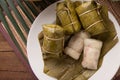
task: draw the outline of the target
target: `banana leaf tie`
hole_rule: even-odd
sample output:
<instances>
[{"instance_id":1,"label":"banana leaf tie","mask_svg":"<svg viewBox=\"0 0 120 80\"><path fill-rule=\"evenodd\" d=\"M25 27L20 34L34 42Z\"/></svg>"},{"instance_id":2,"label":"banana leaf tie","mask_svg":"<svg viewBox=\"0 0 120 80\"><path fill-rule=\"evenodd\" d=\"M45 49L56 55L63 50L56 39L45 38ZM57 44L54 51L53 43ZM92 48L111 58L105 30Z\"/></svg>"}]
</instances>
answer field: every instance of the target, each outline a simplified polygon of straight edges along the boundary
<instances>
[{"instance_id":1,"label":"banana leaf tie","mask_svg":"<svg viewBox=\"0 0 120 80\"><path fill-rule=\"evenodd\" d=\"M116 40L118 38L117 33L113 39L114 40Z\"/></svg>"},{"instance_id":2,"label":"banana leaf tie","mask_svg":"<svg viewBox=\"0 0 120 80\"><path fill-rule=\"evenodd\" d=\"M42 50L47 53L53 54L57 54L63 52L61 50L56 52L49 51L43 48L45 47L42 47L42 49ZM45 54L45 53L44 52L44 54Z\"/></svg>"},{"instance_id":3,"label":"banana leaf tie","mask_svg":"<svg viewBox=\"0 0 120 80\"><path fill-rule=\"evenodd\" d=\"M63 9L62 9L58 11L57 10L57 14L62 14L65 10L66 12L66 8L65 8Z\"/></svg>"},{"instance_id":4,"label":"banana leaf tie","mask_svg":"<svg viewBox=\"0 0 120 80\"><path fill-rule=\"evenodd\" d=\"M87 30L96 24L98 24L98 23L103 21L104 20L101 20L97 21L92 24L85 29Z\"/></svg>"},{"instance_id":5,"label":"banana leaf tie","mask_svg":"<svg viewBox=\"0 0 120 80\"><path fill-rule=\"evenodd\" d=\"M61 10L56 13L58 14L62 14L65 10L67 12L70 19L70 23L71 21L70 25L72 25L72 28L75 33L74 25L72 24L74 24L78 21L73 22L75 21L72 21L72 16L71 18L70 12L68 8L64 8L64 10ZM60 17L59 17L58 15L59 19L61 19ZM68 23L67 27L69 25ZM65 26L67 25L62 25ZM61 21L63 20L59 20Z\"/></svg>"},{"instance_id":6,"label":"banana leaf tie","mask_svg":"<svg viewBox=\"0 0 120 80\"><path fill-rule=\"evenodd\" d=\"M51 40L55 41L58 40L64 40L64 37L58 38L53 38L47 37L45 34L44 36L45 38Z\"/></svg>"},{"instance_id":7,"label":"banana leaf tie","mask_svg":"<svg viewBox=\"0 0 120 80\"><path fill-rule=\"evenodd\" d=\"M56 38L50 38L45 35L44 34L44 38L54 41L59 40L63 40L63 48L64 46L64 42L65 38L64 37L58 38L54 39Z\"/></svg>"},{"instance_id":8,"label":"banana leaf tie","mask_svg":"<svg viewBox=\"0 0 120 80\"><path fill-rule=\"evenodd\" d=\"M70 12L67 8L68 15L70 19L71 23L75 22L71 20L73 19L72 18L70 14ZM75 29L73 24L70 25L72 25L73 32L75 32Z\"/></svg>"},{"instance_id":9,"label":"banana leaf tie","mask_svg":"<svg viewBox=\"0 0 120 80\"><path fill-rule=\"evenodd\" d=\"M72 25L78 22L79 21L75 21L73 22L69 23L71 24L64 25L67 26Z\"/></svg>"},{"instance_id":10,"label":"banana leaf tie","mask_svg":"<svg viewBox=\"0 0 120 80\"><path fill-rule=\"evenodd\" d=\"M95 7L97 8L94 8L90 10L84 12L80 14L79 13L79 17L90 12L95 11L93 10L98 10L99 8L100 7ZM97 11L98 13L99 16L99 11Z\"/></svg>"},{"instance_id":11,"label":"banana leaf tie","mask_svg":"<svg viewBox=\"0 0 120 80\"><path fill-rule=\"evenodd\" d=\"M66 6L65 8L58 11L57 10L57 14L61 14L65 11L66 12L67 11L68 13L69 10Z\"/></svg>"},{"instance_id":12,"label":"banana leaf tie","mask_svg":"<svg viewBox=\"0 0 120 80\"><path fill-rule=\"evenodd\" d=\"M65 38L64 37L53 39L55 38L50 38L44 35L45 38L51 40L55 41L58 40L63 40L63 45L64 47L64 42Z\"/></svg>"}]
</instances>

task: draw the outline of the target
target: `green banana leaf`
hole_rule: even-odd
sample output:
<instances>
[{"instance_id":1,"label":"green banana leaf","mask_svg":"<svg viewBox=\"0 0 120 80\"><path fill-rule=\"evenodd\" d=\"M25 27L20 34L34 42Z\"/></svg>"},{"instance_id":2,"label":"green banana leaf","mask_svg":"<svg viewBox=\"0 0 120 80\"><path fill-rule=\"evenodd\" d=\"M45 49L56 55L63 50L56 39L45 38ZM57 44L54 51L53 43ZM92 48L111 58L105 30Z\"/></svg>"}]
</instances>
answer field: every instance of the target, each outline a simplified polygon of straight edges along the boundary
<instances>
[{"instance_id":1,"label":"green banana leaf","mask_svg":"<svg viewBox=\"0 0 120 80\"><path fill-rule=\"evenodd\" d=\"M84 69L81 64L82 59L83 55L82 57L83 53L81 56L79 60L77 60L77 61L71 58L63 53L63 55L58 58L50 57L45 58L43 59L45 64L44 68L44 72L48 75L52 77L54 77L58 79L59 80L87 80L101 67L103 61L104 55L106 55L108 51L112 49L116 44L118 42L118 38L115 38L116 34L117 34L114 26L112 22L109 20L108 15L108 9L104 6L102 6L98 9L100 9L101 18L103 18L106 24L105 23L105 28L109 30L106 32L97 34L97 36L93 36L92 38L98 39L103 41L103 45L100 56L98 64L98 69L96 70L94 70ZM40 40L40 41L44 39L42 38L38 40ZM43 57L45 56L43 52ZM42 43L41 46L43 45ZM49 56L48 54L47 56Z\"/></svg>"},{"instance_id":2,"label":"green banana leaf","mask_svg":"<svg viewBox=\"0 0 120 80\"><path fill-rule=\"evenodd\" d=\"M75 10L73 2L70 1L70 0L66 0L63 2L61 2L57 4L56 10L56 14L61 24L61 25L64 29L66 34L73 34L79 31L80 31L81 26L76 13Z\"/></svg>"},{"instance_id":3,"label":"green banana leaf","mask_svg":"<svg viewBox=\"0 0 120 80\"><path fill-rule=\"evenodd\" d=\"M60 26L52 24L47 24L49 25L45 24L47 25L43 25L43 36L44 34L43 46L42 47L44 52L46 53L55 54L53 55L58 55L62 52L64 45L64 33L63 28L60 27Z\"/></svg>"},{"instance_id":4,"label":"green banana leaf","mask_svg":"<svg viewBox=\"0 0 120 80\"><path fill-rule=\"evenodd\" d=\"M97 35L101 33L103 33L108 30L105 28L104 22L102 18L98 9L97 3L94 1L89 1L84 3L83 3L76 8L76 11L79 17L84 29L92 35L92 36Z\"/></svg>"}]
</instances>

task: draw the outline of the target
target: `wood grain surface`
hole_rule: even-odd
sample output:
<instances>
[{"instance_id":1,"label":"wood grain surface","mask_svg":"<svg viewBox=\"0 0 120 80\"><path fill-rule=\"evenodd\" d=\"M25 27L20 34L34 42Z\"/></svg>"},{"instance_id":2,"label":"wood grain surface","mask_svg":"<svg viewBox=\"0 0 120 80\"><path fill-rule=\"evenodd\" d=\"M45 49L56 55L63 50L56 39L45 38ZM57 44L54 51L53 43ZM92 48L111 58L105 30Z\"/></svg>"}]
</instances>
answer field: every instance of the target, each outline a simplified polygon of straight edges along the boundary
<instances>
[{"instance_id":1,"label":"wood grain surface","mask_svg":"<svg viewBox=\"0 0 120 80\"><path fill-rule=\"evenodd\" d=\"M34 80L33 76L29 71L18 58L15 54L13 50L9 45L8 43L4 38L0 32L0 80Z\"/></svg>"}]
</instances>

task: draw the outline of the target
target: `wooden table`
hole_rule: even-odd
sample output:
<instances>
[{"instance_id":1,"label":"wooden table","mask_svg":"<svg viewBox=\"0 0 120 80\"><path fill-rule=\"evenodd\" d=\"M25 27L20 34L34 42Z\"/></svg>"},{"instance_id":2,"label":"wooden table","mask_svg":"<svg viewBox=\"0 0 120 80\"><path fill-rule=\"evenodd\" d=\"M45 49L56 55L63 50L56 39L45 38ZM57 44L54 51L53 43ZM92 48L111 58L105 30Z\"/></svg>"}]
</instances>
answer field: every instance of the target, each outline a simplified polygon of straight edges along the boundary
<instances>
[{"instance_id":1,"label":"wooden table","mask_svg":"<svg viewBox=\"0 0 120 80\"><path fill-rule=\"evenodd\" d=\"M5 40L1 33L0 34L0 80L33 80L33 76L29 71L18 58L15 54L13 50L9 45L7 41Z\"/></svg>"}]
</instances>

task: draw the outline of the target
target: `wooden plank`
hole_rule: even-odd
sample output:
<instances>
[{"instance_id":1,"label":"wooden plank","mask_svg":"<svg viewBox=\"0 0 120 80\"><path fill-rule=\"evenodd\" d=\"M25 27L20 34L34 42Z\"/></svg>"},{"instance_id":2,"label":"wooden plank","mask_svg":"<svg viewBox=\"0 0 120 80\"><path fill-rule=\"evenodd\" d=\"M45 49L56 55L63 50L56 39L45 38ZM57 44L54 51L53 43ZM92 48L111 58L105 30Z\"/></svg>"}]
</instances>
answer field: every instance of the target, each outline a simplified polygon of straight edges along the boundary
<instances>
[{"instance_id":1,"label":"wooden plank","mask_svg":"<svg viewBox=\"0 0 120 80\"><path fill-rule=\"evenodd\" d=\"M1 33L0 34L0 51L13 51L13 50L5 39Z\"/></svg>"},{"instance_id":2,"label":"wooden plank","mask_svg":"<svg viewBox=\"0 0 120 80\"><path fill-rule=\"evenodd\" d=\"M3 37L3 36L0 31L0 42L5 40Z\"/></svg>"},{"instance_id":3,"label":"wooden plank","mask_svg":"<svg viewBox=\"0 0 120 80\"><path fill-rule=\"evenodd\" d=\"M0 80L34 80L33 76L29 73L27 72L14 72L4 71L0 71Z\"/></svg>"},{"instance_id":4,"label":"wooden plank","mask_svg":"<svg viewBox=\"0 0 120 80\"><path fill-rule=\"evenodd\" d=\"M16 56L14 52L0 52L0 63L3 63L1 64L0 65L0 70L4 70L13 71L26 71L25 65L24 67L23 64L21 62Z\"/></svg>"},{"instance_id":5,"label":"wooden plank","mask_svg":"<svg viewBox=\"0 0 120 80\"><path fill-rule=\"evenodd\" d=\"M33 76L28 70L16 56L14 52L0 52L0 64L1 62L0 67L0 80L34 80Z\"/></svg>"},{"instance_id":6,"label":"wooden plank","mask_svg":"<svg viewBox=\"0 0 120 80\"><path fill-rule=\"evenodd\" d=\"M13 51L13 50L8 44L8 42L4 41L0 41L0 51L4 52L5 51Z\"/></svg>"},{"instance_id":7,"label":"wooden plank","mask_svg":"<svg viewBox=\"0 0 120 80\"><path fill-rule=\"evenodd\" d=\"M113 1L115 2L111 2L111 4L114 14L119 24L120 24L120 0L119 2L117 1ZM116 14L117 15L115 15L115 14Z\"/></svg>"},{"instance_id":8,"label":"wooden plank","mask_svg":"<svg viewBox=\"0 0 120 80\"><path fill-rule=\"evenodd\" d=\"M13 24L9 18L7 17L9 16L5 16L6 20L7 21L10 28L14 36L20 47L20 48L26 57L27 56L26 53L27 55L26 46L22 39L18 33L15 29ZM14 12L13 14L13 10L11 14L13 15L13 16L15 20L16 20L15 17ZM27 35L26 38L27 40ZM24 35L24 33L22 34ZM17 22L18 21L16 21L16 22ZM22 30L21 29L21 31L22 31ZM24 36L24 37L25 37L26 36ZM21 54L22 54L22 53L21 52Z\"/></svg>"},{"instance_id":9,"label":"wooden plank","mask_svg":"<svg viewBox=\"0 0 120 80\"><path fill-rule=\"evenodd\" d=\"M19 57L16 57L15 53L14 53L12 48L10 47L8 43L4 38L0 32L0 64L1 62L0 67L0 80L34 80L34 78L32 74L28 70L18 58Z\"/></svg>"}]
</instances>

